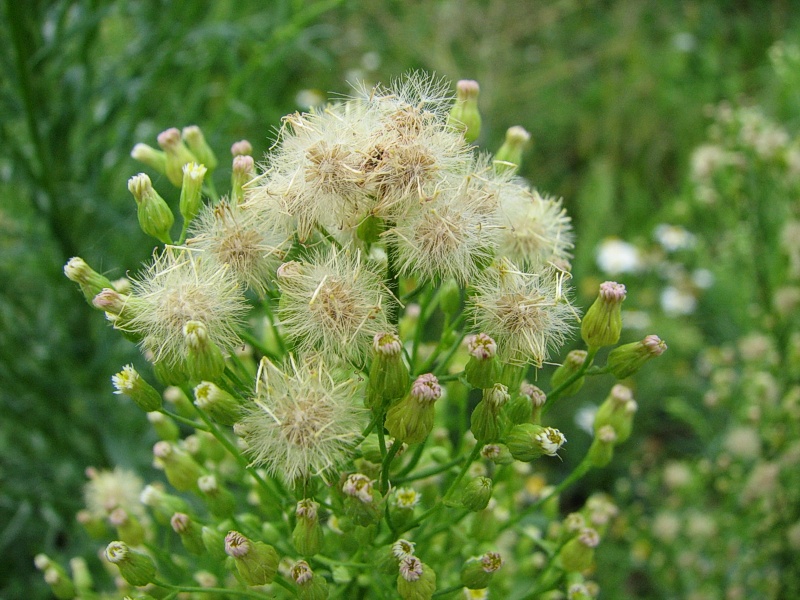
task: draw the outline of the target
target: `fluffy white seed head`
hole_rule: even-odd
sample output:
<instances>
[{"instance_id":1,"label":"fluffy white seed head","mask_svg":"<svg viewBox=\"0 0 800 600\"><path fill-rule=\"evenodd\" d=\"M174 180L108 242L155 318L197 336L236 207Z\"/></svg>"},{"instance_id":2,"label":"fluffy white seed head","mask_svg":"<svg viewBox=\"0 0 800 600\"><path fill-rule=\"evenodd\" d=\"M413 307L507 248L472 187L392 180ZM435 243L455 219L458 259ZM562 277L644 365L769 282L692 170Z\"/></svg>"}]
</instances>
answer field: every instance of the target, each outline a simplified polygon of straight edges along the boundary
<instances>
[{"instance_id":1,"label":"fluffy white seed head","mask_svg":"<svg viewBox=\"0 0 800 600\"><path fill-rule=\"evenodd\" d=\"M237 329L247 308L240 286L233 277L229 268L194 252L167 246L163 252L155 256L153 262L143 273L133 280L132 296L135 300L133 314L121 326L126 330L141 336L143 349L152 353L154 363L163 361L172 366L183 364L185 357L184 327L188 321L200 321L206 326L209 340L225 352L240 344Z\"/></svg>"},{"instance_id":2,"label":"fluffy white seed head","mask_svg":"<svg viewBox=\"0 0 800 600\"><path fill-rule=\"evenodd\" d=\"M504 259L488 268L479 275L474 285L475 293L471 300L471 311L476 328L496 340L501 360L511 364L521 365L532 364L540 368L551 352L563 345L575 326L578 314L568 300L564 272L553 269L547 269L535 275L521 272L511 262Z\"/></svg>"},{"instance_id":3,"label":"fluffy white seed head","mask_svg":"<svg viewBox=\"0 0 800 600\"><path fill-rule=\"evenodd\" d=\"M279 269L278 284L282 293L278 314L287 336L300 355L315 351L328 358L341 357L362 365L371 351L375 335L390 330L387 315L388 292L383 285L381 278L364 264L359 252L339 251L332 250L304 263L290 263L292 267Z\"/></svg>"},{"instance_id":4,"label":"fluffy white seed head","mask_svg":"<svg viewBox=\"0 0 800 600\"><path fill-rule=\"evenodd\" d=\"M143 517L143 510L139 499L143 488L143 482L135 473L117 467L112 471L99 471L93 468L87 469L88 482L84 488L84 497L87 509L95 517L105 518L115 510L121 508L130 513Z\"/></svg>"},{"instance_id":5,"label":"fluffy white seed head","mask_svg":"<svg viewBox=\"0 0 800 600\"><path fill-rule=\"evenodd\" d=\"M357 392L357 384L354 380L337 381L330 375L324 363L298 365L292 360L286 373L264 358L261 364L258 384L253 404L236 430L246 442L246 452L251 458L254 465L263 466L269 474L282 476L285 481L289 482L312 475L324 476L347 459L353 443L357 440L363 425L365 410L357 406L353 400Z\"/></svg>"},{"instance_id":6,"label":"fluffy white seed head","mask_svg":"<svg viewBox=\"0 0 800 600\"><path fill-rule=\"evenodd\" d=\"M571 220L562 206L561 200L542 196L535 190L529 190L515 182L511 182L500 187L500 201L497 213L498 222L502 228L498 234L498 255L507 257L516 264L532 272L536 271L549 264L554 264L563 267L569 265L574 237L571 225Z\"/></svg>"},{"instance_id":7,"label":"fluffy white seed head","mask_svg":"<svg viewBox=\"0 0 800 600\"><path fill-rule=\"evenodd\" d=\"M215 205L205 205L192 225L191 236L187 243L189 247L198 249L210 260L229 267L232 274L241 284L263 295L283 258L288 242L285 234L275 231L271 223L267 222L256 205L241 205L224 199Z\"/></svg>"}]
</instances>

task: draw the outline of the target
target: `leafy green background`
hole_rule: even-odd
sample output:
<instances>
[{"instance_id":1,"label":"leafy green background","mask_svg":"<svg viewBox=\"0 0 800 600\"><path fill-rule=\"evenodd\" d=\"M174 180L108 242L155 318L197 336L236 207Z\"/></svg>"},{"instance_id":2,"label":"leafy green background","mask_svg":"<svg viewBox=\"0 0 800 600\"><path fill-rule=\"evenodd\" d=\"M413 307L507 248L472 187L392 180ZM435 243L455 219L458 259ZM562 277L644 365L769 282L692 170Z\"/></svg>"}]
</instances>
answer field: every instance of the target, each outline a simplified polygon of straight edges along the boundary
<instances>
[{"instance_id":1,"label":"leafy green background","mask_svg":"<svg viewBox=\"0 0 800 600\"><path fill-rule=\"evenodd\" d=\"M522 173L541 189L563 197L580 233L575 268L578 280L598 281L593 255L597 241L612 234L648 240L655 222L683 217L680 196L691 150L704 139L706 104L748 98L768 106L791 127L798 125L800 101L772 86L766 51L776 40L800 38L800 14L792 2L636 0L530 2L526 0L388 0L380 3L349 0L225 0L186 2L163 0L4 0L0 22L0 294L0 566L0 597L46 598L49 594L31 560L40 550L58 558L93 552L71 516L80 506L84 467L120 464L148 470L148 436L142 416L110 394L109 378L126 362L139 360L134 348L108 329L61 274L65 260L78 254L113 279L151 255L153 245L138 229L125 183L139 168L128 156L134 142L151 142L166 127L199 124L221 158L232 141L249 138L258 157L268 149L282 115L298 109L296 94L308 88L326 94L347 94L348 80L385 81L412 69L430 70L453 81L463 78L479 79L485 128L479 143L496 149L506 128L520 123L534 135ZM700 346L733 338L746 323L746 311L718 296L686 321L662 323L673 350L639 387L639 396L699 398L699 387L691 373L691 362ZM690 453L699 442L657 406L644 409L637 424L640 439L650 432ZM624 569L601 570L600 584L629 594L652 592ZM614 471L596 476L573 494L610 485ZM580 304L588 304L593 286L578 290ZM647 452L631 440L625 454ZM155 183L164 195L175 194L163 180ZM645 308L656 305L645 293L639 304ZM224 180L230 173L222 166L215 175Z\"/></svg>"}]
</instances>

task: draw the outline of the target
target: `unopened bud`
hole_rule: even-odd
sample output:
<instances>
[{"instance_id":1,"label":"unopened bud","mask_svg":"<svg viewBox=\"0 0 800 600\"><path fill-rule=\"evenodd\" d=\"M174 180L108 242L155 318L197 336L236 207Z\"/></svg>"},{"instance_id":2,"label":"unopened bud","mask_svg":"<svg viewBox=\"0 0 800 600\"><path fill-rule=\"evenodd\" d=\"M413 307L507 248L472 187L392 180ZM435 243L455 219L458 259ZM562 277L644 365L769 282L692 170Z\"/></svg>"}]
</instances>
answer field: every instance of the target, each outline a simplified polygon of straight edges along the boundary
<instances>
[{"instance_id":1,"label":"unopened bud","mask_svg":"<svg viewBox=\"0 0 800 600\"><path fill-rule=\"evenodd\" d=\"M170 523L173 529L179 536L184 547L188 553L198 556L204 554L206 550L202 535L202 527L197 523L186 513L175 513L172 517Z\"/></svg>"},{"instance_id":2,"label":"unopened bud","mask_svg":"<svg viewBox=\"0 0 800 600\"><path fill-rule=\"evenodd\" d=\"M494 443L485 445L481 450L481 456L497 465L507 465L513 463L514 459L508 448L505 444Z\"/></svg>"},{"instance_id":3,"label":"unopened bud","mask_svg":"<svg viewBox=\"0 0 800 600\"><path fill-rule=\"evenodd\" d=\"M131 157L136 160L152 168L159 173L166 174L166 154L162 151L156 149L144 143L137 143L133 148L131 152Z\"/></svg>"},{"instance_id":4,"label":"unopened bud","mask_svg":"<svg viewBox=\"0 0 800 600\"><path fill-rule=\"evenodd\" d=\"M175 442L180 438L180 429L172 418L160 412L147 412L147 418L160 440Z\"/></svg>"},{"instance_id":5,"label":"unopened bud","mask_svg":"<svg viewBox=\"0 0 800 600\"><path fill-rule=\"evenodd\" d=\"M203 181L207 171L206 167L192 162L183 166L183 175L179 205L180 212L185 222L189 222L194 219L202 206L202 201L201 194Z\"/></svg>"},{"instance_id":6,"label":"unopened bud","mask_svg":"<svg viewBox=\"0 0 800 600\"><path fill-rule=\"evenodd\" d=\"M128 545L121 541L115 541L108 544L105 551L105 555L108 561L118 567L121 575L130 585L138 587L147 585L155 581L156 568L152 559L148 556L130 549Z\"/></svg>"},{"instance_id":7,"label":"unopened bud","mask_svg":"<svg viewBox=\"0 0 800 600\"><path fill-rule=\"evenodd\" d=\"M423 442L432 429L435 415L434 404L442 395L442 389L436 377L432 374L425 374L418 377L413 384L410 392L399 402L390 408L386 416L385 426L389 433L399 441L409 444Z\"/></svg>"},{"instance_id":8,"label":"unopened bud","mask_svg":"<svg viewBox=\"0 0 800 600\"><path fill-rule=\"evenodd\" d=\"M194 388L195 401L194 404L217 422L224 425L231 426L240 420L242 416L242 405L230 394L211 382L204 381Z\"/></svg>"},{"instance_id":9,"label":"unopened bud","mask_svg":"<svg viewBox=\"0 0 800 600\"><path fill-rule=\"evenodd\" d=\"M367 388L366 403L375 413L379 414L394 401L403 397L409 386L409 373L402 356L402 343L398 335L391 333L380 333L375 335L373 342L374 351Z\"/></svg>"},{"instance_id":10,"label":"unopened bud","mask_svg":"<svg viewBox=\"0 0 800 600\"><path fill-rule=\"evenodd\" d=\"M166 441L160 441L155 444L153 448L154 455L163 467L168 481L177 491L189 491L197 489L197 481L204 474L201 466L185 451Z\"/></svg>"},{"instance_id":11,"label":"unopened bud","mask_svg":"<svg viewBox=\"0 0 800 600\"><path fill-rule=\"evenodd\" d=\"M378 522L382 518L381 501L381 494L374 487L375 482L365 475L357 473L349 476L343 486L342 490L346 497L344 505L345 515L358 525L367 526Z\"/></svg>"},{"instance_id":12,"label":"unopened bud","mask_svg":"<svg viewBox=\"0 0 800 600\"><path fill-rule=\"evenodd\" d=\"M605 426L610 426L616 434L615 445L621 444L629 438L632 432L633 418L638 406L634 400L630 389L622 385L618 384L613 386L609 394L596 413L594 423L595 434L599 434L600 430Z\"/></svg>"},{"instance_id":13,"label":"unopened bud","mask_svg":"<svg viewBox=\"0 0 800 600\"><path fill-rule=\"evenodd\" d=\"M470 480L464 487L461 497L461 501L465 508L475 512L483 510L487 507L492 494L493 488L492 480L486 477L477 477Z\"/></svg>"},{"instance_id":14,"label":"unopened bud","mask_svg":"<svg viewBox=\"0 0 800 600\"><path fill-rule=\"evenodd\" d=\"M465 378L473 387L484 389L489 388L499 381L500 367L497 357L497 344L492 338L482 332L467 339L466 344L470 357L465 367Z\"/></svg>"},{"instance_id":15,"label":"unopened bud","mask_svg":"<svg viewBox=\"0 0 800 600\"><path fill-rule=\"evenodd\" d=\"M529 462L543 455L556 456L557 452L566 441L564 435L557 429L530 423L523 423L512 428L507 437L506 442L512 455L517 460Z\"/></svg>"},{"instance_id":16,"label":"unopened bud","mask_svg":"<svg viewBox=\"0 0 800 600\"><path fill-rule=\"evenodd\" d=\"M301 600L326 600L329 594L328 585L324 577L316 576L306 561L301 560L294 564L290 571L290 576L298 586L297 593L297 597Z\"/></svg>"},{"instance_id":17,"label":"unopened bud","mask_svg":"<svg viewBox=\"0 0 800 600\"><path fill-rule=\"evenodd\" d=\"M618 379L624 379L633 375L648 361L661 355L667 348L667 344L655 335L648 335L641 341L623 345L612 350L609 354L606 365L611 373Z\"/></svg>"},{"instance_id":18,"label":"unopened bud","mask_svg":"<svg viewBox=\"0 0 800 600\"><path fill-rule=\"evenodd\" d=\"M397 580L397 591L402 600L431 600L436 589L436 576L434 571L427 565L423 563L415 556L408 556L399 561L399 574Z\"/></svg>"},{"instance_id":19,"label":"unopened bud","mask_svg":"<svg viewBox=\"0 0 800 600\"><path fill-rule=\"evenodd\" d=\"M305 499L298 502L296 509L297 522L292 534L292 541L297 552L304 556L313 556L321 552L323 541L323 532L319 521L318 514L319 504L311 499Z\"/></svg>"},{"instance_id":20,"label":"unopened bud","mask_svg":"<svg viewBox=\"0 0 800 600\"><path fill-rule=\"evenodd\" d=\"M132 365L125 365L123 370L112 377L112 382L115 388L115 394L120 394L125 395L132 399L140 408L146 412L157 411L161 409L162 403L161 395L147 382L143 379Z\"/></svg>"},{"instance_id":21,"label":"unopened bud","mask_svg":"<svg viewBox=\"0 0 800 600\"><path fill-rule=\"evenodd\" d=\"M185 144L181 138L181 132L176 128L170 128L159 134L157 140L159 145L164 151L166 156L165 173L172 184L179 188L182 184L183 178L183 166L188 163L193 162L197 162L197 159Z\"/></svg>"},{"instance_id":22,"label":"unopened bud","mask_svg":"<svg viewBox=\"0 0 800 600\"><path fill-rule=\"evenodd\" d=\"M164 243L171 243L170 230L174 222L174 217L167 203L155 190L149 177L145 173L141 173L128 180L128 188L137 203L137 217L142 231L148 235L155 238Z\"/></svg>"},{"instance_id":23,"label":"unopened bud","mask_svg":"<svg viewBox=\"0 0 800 600\"><path fill-rule=\"evenodd\" d=\"M448 118L448 124L458 130L463 132L467 142L472 143L479 137L481 126L481 116L478 107L478 98L480 90L478 82L471 80L461 80L457 82L456 91L456 101L452 108Z\"/></svg>"},{"instance_id":24,"label":"unopened bud","mask_svg":"<svg viewBox=\"0 0 800 600\"><path fill-rule=\"evenodd\" d=\"M494 156L493 161L493 165L496 171L501 173L510 171L515 173L522 163L523 151L528 144L531 138L530 133L520 126L513 126L507 130L504 143Z\"/></svg>"},{"instance_id":25,"label":"unopened bud","mask_svg":"<svg viewBox=\"0 0 800 600\"><path fill-rule=\"evenodd\" d=\"M253 150L252 146L250 142L246 140L240 140L231 145L231 153L233 157L240 156L248 155L252 155Z\"/></svg>"},{"instance_id":26,"label":"unopened bud","mask_svg":"<svg viewBox=\"0 0 800 600\"><path fill-rule=\"evenodd\" d=\"M182 133L182 137L192 154L196 157L198 162L206 167L209 171L213 171L218 166L218 161L213 151L207 142L200 128L194 124L183 128Z\"/></svg>"},{"instance_id":27,"label":"unopened bud","mask_svg":"<svg viewBox=\"0 0 800 600\"><path fill-rule=\"evenodd\" d=\"M499 437L501 429L500 417L502 408L510 399L507 387L498 383L492 387L483 391L483 399L478 403L471 416L471 430L479 444L493 441Z\"/></svg>"},{"instance_id":28,"label":"unopened bud","mask_svg":"<svg viewBox=\"0 0 800 600\"><path fill-rule=\"evenodd\" d=\"M220 519L232 517L235 510L236 502L234 495L219 483L215 475L210 474L201 476L197 482L198 487L212 515Z\"/></svg>"},{"instance_id":29,"label":"unopened bud","mask_svg":"<svg viewBox=\"0 0 800 600\"><path fill-rule=\"evenodd\" d=\"M553 373L551 377L551 387L554 389L559 387L579 371L584 365L588 353L584 350L574 350L568 353L564 363L557 368ZM564 397L575 395L583 386L585 382L585 377L581 376L561 391L561 396Z\"/></svg>"},{"instance_id":30,"label":"unopened bud","mask_svg":"<svg viewBox=\"0 0 800 600\"><path fill-rule=\"evenodd\" d=\"M503 561L499 553L495 552L488 552L479 557L471 558L464 563L461 570L461 582L467 589L482 589L487 588L495 572L501 568Z\"/></svg>"},{"instance_id":31,"label":"unopened bud","mask_svg":"<svg viewBox=\"0 0 800 600\"><path fill-rule=\"evenodd\" d=\"M220 349L209 337L205 324L199 321L187 321L183 328L184 338L186 346L186 361L190 378L199 381L211 381L218 380L225 371L225 359Z\"/></svg>"},{"instance_id":32,"label":"unopened bud","mask_svg":"<svg viewBox=\"0 0 800 600\"><path fill-rule=\"evenodd\" d=\"M598 297L586 313L581 324L581 334L584 341L589 347L595 349L616 344L619 340L622 328L621 306L626 297L626 289L624 285L609 281L600 285Z\"/></svg>"},{"instance_id":33,"label":"unopened bud","mask_svg":"<svg viewBox=\"0 0 800 600\"><path fill-rule=\"evenodd\" d=\"M609 425L605 425L600 427L595 436L588 452L588 459L592 465L597 468L601 468L607 466L611 461L613 457L613 449L618 437L614 429Z\"/></svg>"},{"instance_id":34,"label":"unopened bud","mask_svg":"<svg viewBox=\"0 0 800 600\"><path fill-rule=\"evenodd\" d=\"M240 204L244 199L244 186L255 177L255 164L253 158L247 155L234 156L231 180L231 196L233 204Z\"/></svg>"},{"instance_id":35,"label":"unopened bud","mask_svg":"<svg viewBox=\"0 0 800 600\"><path fill-rule=\"evenodd\" d=\"M235 560L237 570L247 585L265 585L272 582L276 574L279 560L279 556L273 547L259 541L254 541L235 531L230 531L225 538L225 552Z\"/></svg>"},{"instance_id":36,"label":"unopened bud","mask_svg":"<svg viewBox=\"0 0 800 600\"><path fill-rule=\"evenodd\" d=\"M578 535L567 542L561 549L558 555L561 565L565 571L572 572L582 572L589 568L592 564L594 557L594 549L599 543L600 539L597 531L591 528L584 528Z\"/></svg>"},{"instance_id":37,"label":"unopened bud","mask_svg":"<svg viewBox=\"0 0 800 600\"><path fill-rule=\"evenodd\" d=\"M64 273L68 279L78 284L86 300L92 305L95 296L105 288L114 289L110 280L95 271L80 257L73 257L68 261L64 267Z\"/></svg>"},{"instance_id":38,"label":"unopened bud","mask_svg":"<svg viewBox=\"0 0 800 600\"><path fill-rule=\"evenodd\" d=\"M143 543L145 536L145 530L140 521L132 514L121 507L118 507L109 514L109 521L117 530L117 537L122 541L131 546L138 546Z\"/></svg>"}]
</instances>

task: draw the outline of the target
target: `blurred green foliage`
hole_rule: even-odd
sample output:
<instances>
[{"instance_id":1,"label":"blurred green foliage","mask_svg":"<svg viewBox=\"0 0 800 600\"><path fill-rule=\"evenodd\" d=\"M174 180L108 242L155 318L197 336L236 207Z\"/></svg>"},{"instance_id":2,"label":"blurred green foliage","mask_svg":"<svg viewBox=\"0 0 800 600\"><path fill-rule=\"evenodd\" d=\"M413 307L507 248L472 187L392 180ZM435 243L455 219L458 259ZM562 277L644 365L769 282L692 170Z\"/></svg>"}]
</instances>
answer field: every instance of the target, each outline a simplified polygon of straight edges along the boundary
<instances>
[{"instance_id":1,"label":"blurred green foliage","mask_svg":"<svg viewBox=\"0 0 800 600\"><path fill-rule=\"evenodd\" d=\"M137 228L125 182L139 168L127 155L135 142L150 142L166 127L200 124L220 157L233 139L249 138L258 157L268 148L283 114L299 109L296 97L302 90L347 94L349 80L381 81L418 67L451 79L474 78L482 84L483 146L498 148L506 128L520 123L534 134L522 173L543 191L563 196L579 230L575 278L596 274L593 252L598 240L616 234L647 245L654 225L664 219L689 219L680 197L690 153L705 135L704 106L724 99L751 98L766 105L792 127L800 118L800 97L789 88L770 84L767 50L777 39L798 39L800 17L791 2L654 2L634 0L528 2L523 0L393 0L369 3L352 0L217 0L213 2L175 2L167 0L5 0L0 25L0 195L0 456L0 551L6 559L0 569L0 597L47 597L46 589L32 569L32 555L43 550L57 558L66 547L72 555L83 540L73 526L85 466L119 464L146 469L149 456L143 419L110 395L109 377L125 362L138 360L135 349L102 326L60 271L68 258L77 254L113 279L148 257L153 247ZM672 351L637 384L640 397L698 399L701 391L691 363L701 345L734 338L747 313L745 306L726 307L720 294L696 316L655 322ZM654 406L641 412L639 439L696 449L697 437ZM178 197L163 179L155 184L170 203ZM636 307L653 309L658 299L643 293ZM635 593L622 577L600 583ZM627 451L641 455L653 449L630 440ZM580 304L587 305L595 289L580 289ZM738 310L734 324L719 314ZM224 165L215 176L230 176Z\"/></svg>"}]
</instances>

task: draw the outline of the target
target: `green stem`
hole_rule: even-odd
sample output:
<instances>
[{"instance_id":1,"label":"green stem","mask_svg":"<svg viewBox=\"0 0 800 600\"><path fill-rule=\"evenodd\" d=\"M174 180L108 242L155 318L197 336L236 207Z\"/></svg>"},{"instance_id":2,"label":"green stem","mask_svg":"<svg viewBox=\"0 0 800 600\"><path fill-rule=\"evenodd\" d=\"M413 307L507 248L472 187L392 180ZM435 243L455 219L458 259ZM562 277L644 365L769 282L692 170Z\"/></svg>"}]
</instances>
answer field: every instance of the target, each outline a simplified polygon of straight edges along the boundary
<instances>
[{"instance_id":1,"label":"green stem","mask_svg":"<svg viewBox=\"0 0 800 600\"><path fill-rule=\"evenodd\" d=\"M450 335L454 331L465 321L466 317L463 313L446 327L442 333L440 340L436 347L427 360L416 372L419 374L429 372L438 359L445 345L445 341ZM458 349L463 338L463 334L456 337L454 342L447 351L443 359L439 363L436 368L436 372L441 372L445 369L447 364Z\"/></svg>"},{"instance_id":2,"label":"green stem","mask_svg":"<svg viewBox=\"0 0 800 600\"><path fill-rule=\"evenodd\" d=\"M281 334L278 328L274 314L270 306L270 301L267 298L263 303L264 308L269 320L272 331L278 345L280 353L285 356L287 354L287 350Z\"/></svg>"},{"instance_id":3,"label":"green stem","mask_svg":"<svg viewBox=\"0 0 800 600\"><path fill-rule=\"evenodd\" d=\"M555 388L548 394L546 403L542 408L542 415L546 414L563 392L566 389L576 381L585 375L591 365L599 348L590 348L584 361L581 367L561 384Z\"/></svg>"},{"instance_id":4,"label":"green stem","mask_svg":"<svg viewBox=\"0 0 800 600\"><path fill-rule=\"evenodd\" d=\"M292 585L284 579L280 575L276 575L273 581L275 583L287 590L292 596L297 596L297 591L296 587ZM261 595L262 600L265 596Z\"/></svg>"},{"instance_id":5,"label":"green stem","mask_svg":"<svg viewBox=\"0 0 800 600\"><path fill-rule=\"evenodd\" d=\"M479 455L482 447L481 444L476 444L470 453L455 480L451 484L443 497L442 502L447 502L451 497L457 486L466 474L469 468Z\"/></svg>"},{"instance_id":6,"label":"green stem","mask_svg":"<svg viewBox=\"0 0 800 600\"><path fill-rule=\"evenodd\" d=\"M251 598L255 598L260 600L264 600L264 594L259 592L244 590L238 590L225 588L203 587L197 587L177 585L170 584L156 579L152 584L166 589L175 590L176 593L186 592L203 593L217 593ZM170 595L174 597L175 593Z\"/></svg>"},{"instance_id":7,"label":"green stem","mask_svg":"<svg viewBox=\"0 0 800 600\"><path fill-rule=\"evenodd\" d=\"M248 332L241 332L240 337L247 343L263 356L265 356L271 360L276 361L280 359L272 352L259 340L253 335Z\"/></svg>"},{"instance_id":8,"label":"green stem","mask_svg":"<svg viewBox=\"0 0 800 600\"><path fill-rule=\"evenodd\" d=\"M502 529L507 529L514 526L532 511L556 496L569 486L576 482L589 472L591 465L587 454L575 469L548 494L540 498L503 524Z\"/></svg>"},{"instance_id":9,"label":"green stem","mask_svg":"<svg viewBox=\"0 0 800 600\"><path fill-rule=\"evenodd\" d=\"M398 440L396 438L394 442L384 458L382 463L381 482L381 493L385 495L388 490L389 484L389 474L392 461L399 450L402 446L402 443Z\"/></svg>"},{"instance_id":10,"label":"green stem","mask_svg":"<svg viewBox=\"0 0 800 600\"><path fill-rule=\"evenodd\" d=\"M411 459L409 461L397 474L397 478L403 477L407 475L415 468L419 461L429 438L427 437L422 443L418 444Z\"/></svg>"},{"instance_id":11,"label":"green stem","mask_svg":"<svg viewBox=\"0 0 800 600\"><path fill-rule=\"evenodd\" d=\"M461 463L467 457L463 456L460 456L448 462L414 474L412 475L400 477L394 480L397 485L422 479L444 472Z\"/></svg>"},{"instance_id":12,"label":"green stem","mask_svg":"<svg viewBox=\"0 0 800 600\"><path fill-rule=\"evenodd\" d=\"M157 411L179 422L194 428L194 429L204 431L209 431L208 427L191 419L182 416L178 414L174 413L163 408Z\"/></svg>"},{"instance_id":13,"label":"green stem","mask_svg":"<svg viewBox=\"0 0 800 600\"><path fill-rule=\"evenodd\" d=\"M437 590L431 597L439 597L447 595L452 593L457 592L463 589L463 585L454 585L441 590Z\"/></svg>"},{"instance_id":14,"label":"green stem","mask_svg":"<svg viewBox=\"0 0 800 600\"><path fill-rule=\"evenodd\" d=\"M399 275L397 271L397 251L393 244L389 243L386 245L387 265L386 279L387 281L387 287L390 293L393 310L389 310L389 316L390 324L396 327L399 323L400 311L400 307L393 304L400 303L399 283L400 285ZM394 223L387 223L387 229L393 227Z\"/></svg>"}]
</instances>

